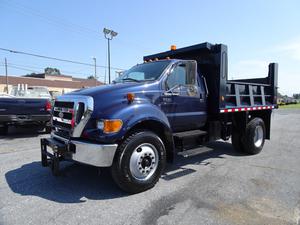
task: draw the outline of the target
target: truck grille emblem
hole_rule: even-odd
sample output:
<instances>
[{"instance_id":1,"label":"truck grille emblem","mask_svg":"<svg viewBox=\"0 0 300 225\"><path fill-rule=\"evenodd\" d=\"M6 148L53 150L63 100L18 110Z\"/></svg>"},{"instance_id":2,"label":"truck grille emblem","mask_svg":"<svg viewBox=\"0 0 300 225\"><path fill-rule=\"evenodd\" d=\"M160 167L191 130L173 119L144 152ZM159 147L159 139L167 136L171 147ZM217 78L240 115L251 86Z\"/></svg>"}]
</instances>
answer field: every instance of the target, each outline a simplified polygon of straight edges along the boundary
<instances>
[{"instance_id":1,"label":"truck grille emblem","mask_svg":"<svg viewBox=\"0 0 300 225\"><path fill-rule=\"evenodd\" d=\"M63 118L64 114L63 112L59 112L58 116L61 118Z\"/></svg>"}]
</instances>

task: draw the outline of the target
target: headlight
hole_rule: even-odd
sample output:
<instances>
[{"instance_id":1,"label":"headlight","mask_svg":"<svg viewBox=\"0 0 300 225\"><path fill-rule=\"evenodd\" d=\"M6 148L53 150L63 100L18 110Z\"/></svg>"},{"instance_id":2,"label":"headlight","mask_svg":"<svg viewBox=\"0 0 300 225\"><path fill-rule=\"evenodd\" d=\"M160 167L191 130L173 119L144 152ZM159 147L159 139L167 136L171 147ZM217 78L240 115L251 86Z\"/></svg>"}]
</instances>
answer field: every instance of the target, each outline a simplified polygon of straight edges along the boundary
<instances>
[{"instance_id":1,"label":"headlight","mask_svg":"<svg viewBox=\"0 0 300 225\"><path fill-rule=\"evenodd\" d=\"M113 119L111 120L102 120L97 122L97 128L101 130L103 130L103 132L108 134L109 133L115 133L120 131L122 127L123 123L122 120L118 119Z\"/></svg>"}]
</instances>

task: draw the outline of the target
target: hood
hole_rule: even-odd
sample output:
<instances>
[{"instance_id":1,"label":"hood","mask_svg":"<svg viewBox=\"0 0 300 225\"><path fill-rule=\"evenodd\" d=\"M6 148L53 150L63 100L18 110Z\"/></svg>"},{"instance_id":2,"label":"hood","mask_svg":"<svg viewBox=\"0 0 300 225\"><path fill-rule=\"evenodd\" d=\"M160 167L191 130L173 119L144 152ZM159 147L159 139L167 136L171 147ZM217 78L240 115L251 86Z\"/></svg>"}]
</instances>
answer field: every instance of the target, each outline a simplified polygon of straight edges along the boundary
<instances>
[{"instance_id":1,"label":"hood","mask_svg":"<svg viewBox=\"0 0 300 225\"><path fill-rule=\"evenodd\" d=\"M106 85L99 86L90 88L82 89L67 93L66 95L83 95L90 96L94 98L101 98L104 96L109 95L116 96L114 95L126 94L130 92L136 93L137 92L145 91L154 88L152 87L157 85L156 81L155 83L138 83L128 82L126 83L121 83Z\"/></svg>"},{"instance_id":2,"label":"hood","mask_svg":"<svg viewBox=\"0 0 300 225\"><path fill-rule=\"evenodd\" d=\"M94 111L91 117L97 118L104 117L112 114L112 111L118 111L118 109L128 106L128 103L126 97L127 93L134 93L136 97L140 103L145 102L153 102L160 95L158 90L159 82L145 83L138 83L129 82L125 83L120 83L100 86L91 88L83 89L65 94L68 95L82 95L89 96L93 97L94 101Z\"/></svg>"}]
</instances>

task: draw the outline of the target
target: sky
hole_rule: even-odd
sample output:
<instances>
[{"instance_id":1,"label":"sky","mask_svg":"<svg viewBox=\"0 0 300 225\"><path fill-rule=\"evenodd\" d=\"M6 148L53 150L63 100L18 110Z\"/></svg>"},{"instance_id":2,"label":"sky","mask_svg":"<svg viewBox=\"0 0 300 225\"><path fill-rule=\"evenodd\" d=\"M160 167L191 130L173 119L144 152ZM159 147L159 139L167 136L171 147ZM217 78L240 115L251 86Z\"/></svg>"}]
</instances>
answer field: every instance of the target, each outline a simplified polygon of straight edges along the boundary
<instances>
[{"instance_id":1,"label":"sky","mask_svg":"<svg viewBox=\"0 0 300 225\"><path fill-rule=\"evenodd\" d=\"M175 44L178 48L205 42L227 44L229 53L229 77L234 79L243 78L263 77L267 76L269 62L279 62L279 93L290 95L300 92L300 0L262 0L240 1L236 0L220 1L184 0L160 1L156 0L148 1L135 0L119 1L113 0L105 1L87 0L83 1L69 0L32 0L28 1L16 0L0 0L0 48L4 48L93 64L93 57L97 58L97 66L97 75L102 82L109 72L104 68L107 64L107 43L102 31L105 26L119 33L111 42L111 66L122 69L127 69L142 61L142 56L169 50L170 46ZM3 58L7 58L9 75L23 75L34 72L42 72L44 67L57 67L63 74L86 78L94 73L93 67L39 58L6 52L0 50L0 75L5 73ZM112 70L112 78L116 76L115 70Z\"/></svg>"}]
</instances>

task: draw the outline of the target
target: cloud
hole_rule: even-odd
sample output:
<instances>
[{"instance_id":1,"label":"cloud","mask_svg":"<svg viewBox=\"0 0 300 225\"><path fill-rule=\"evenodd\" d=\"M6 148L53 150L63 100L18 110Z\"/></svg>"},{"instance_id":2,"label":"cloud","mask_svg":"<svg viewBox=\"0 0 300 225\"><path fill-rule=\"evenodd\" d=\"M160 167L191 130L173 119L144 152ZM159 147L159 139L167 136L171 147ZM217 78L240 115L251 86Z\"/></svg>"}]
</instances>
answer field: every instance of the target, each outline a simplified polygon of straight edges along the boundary
<instances>
[{"instance_id":1,"label":"cloud","mask_svg":"<svg viewBox=\"0 0 300 225\"><path fill-rule=\"evenodd\" d=\"M297 37L287 42L283 43L282 44L277 46L274 50L278 53L297 61L300 61L300 37Z\"/></svg>"},{"instance_id":2,"label":"cloud","mask_svg":"<svg viewBox=\"0 0 300 225\"><path fill-rule=\"evenodd\" d=\"M229 78L232 79L232 78L237 79L247 78L260 77L266 77L268 73L268 66L269 62L262 60L250 59L252 60L244 60L238 61L238 62L231 65L230 66Z\"/></svg>"},{"instance_id":3,"label":"cloud","mask_svg":"<svg viewBox=\"0 0 300 225\"><path fill-rule=\"evenodd\" d=\"M235 62L229 62L229 79L242 79L247 78L266 77L268 74L268 64L271 62L279 62L278 81L279 89L280 93L290 95L290 96L294 93L300 93L300 67L298 66L300 62L300 35L284 42L280 43L270 46L265 49L257 49L252 51L263 53L255 57L246 59Z\"/></svg>"}]
</instances>

